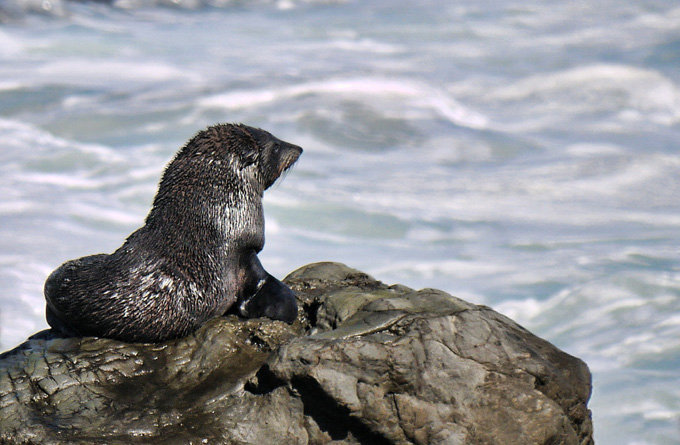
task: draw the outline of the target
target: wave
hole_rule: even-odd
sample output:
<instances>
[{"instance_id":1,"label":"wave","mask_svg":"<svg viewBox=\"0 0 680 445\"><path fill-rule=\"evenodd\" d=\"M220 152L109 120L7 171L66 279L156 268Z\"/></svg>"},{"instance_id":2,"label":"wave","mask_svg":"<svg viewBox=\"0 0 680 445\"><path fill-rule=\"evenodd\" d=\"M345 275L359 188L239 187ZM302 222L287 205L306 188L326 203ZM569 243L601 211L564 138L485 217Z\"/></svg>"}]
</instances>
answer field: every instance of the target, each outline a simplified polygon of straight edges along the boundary
<instances>
[{"instance_id":1,"label":"wave","mask_svg":"<svg viewBox=\"0 0 680 445\"><path fill-rule=\"evenodd\" d=\"M35 14L57 18L67 18L71 17L76 7L81 7L83 2L79 0L1 0L0 5L0 23L21 20L24 16ZM240 0L101 0L92 2L96 6L103 4L117 10L137 10L161 7L182 10L198 10L208 8L226 9L231 8L242 8L245 3ZM269 6L281 10L291 10L310 5L344 4L348 0L252 0L247 2L247 6Z\"/></svg>"},{"instance_id":2,"label":"wave","mask_svg":"<svg viewBox=\"0 0 680 445\"><path fill-rule=\"evenodd\" d=\"M340 78L309 82L275 88L238 90L206 97L198 101L198 106L206 108L220 108L230 110L260 106L271 103L289 100L309 95L326 96L342 96L364 101L368 97L406 101L412 108L429 110L457 125L475 129L484 129L489 121L485 116L461 104L445 92L421 83L395 78L360 78Z\"/></svg>"},{"instance_id":3,"label":"wave","mask_svg":"<svg viewBox=\"0 0 680 445\"><path fill-rule=\"evenodd\" d=\"M680 87L658 71L625 65L598 64L578 67L556 72L533 75L508 85L479 92L485 101L502 104L507 107L515 107L522 119L511 124L514 130L533 130L561 122L572 115L583 118L587 116L608 113L615 122L622 126L635 122L648 122L659 125L670 126L680 123Z\"/></svg>"},{"instance_id":4,"label":"wave","mask_svg":"<svg viewBox=\"0 0 680 445\"><path fill-rule=\"evenodd\" d=\"M5 0L0 3L0 23L13 21L19 19L28 14L39 14L54 17L66 17L68 13L67 3L62 0Z\"/></svg>"},{"instance_id":5,"label":"wave","mask_svg":"<svg viewBox=\"0 0 680 445\"><path fill-rule=\"evenodd\" d=\"M675 154L653 153L638 153L634 155L611 143L606 146L579 144L566 148L567 155L561 154L545 162L527 163L521 158L501 168L468 170L465 164L435 168L425 163L419 165L420 159L430 159L438 148L422 147L416 151L409 147L390 153L391 169L385 170L382 156L352 154L354 161L371 181L370 187L364 176L338 173L338 161L335 157L315 159L315 171L328 178L322 182L312 178L301 177L292 185L301 196L326 196L328 201L340 203L352 202L355 207L396 216L407 221L443 221L490 222L539 225L543 224L591 228L611 226L612 222L619 224L647 224L651 227L666 227L674 230L680 227L680 217L676 212L680 183L672 178L680 178L680 161Z\"/></svg>"},{"instance_id":6,"label":"wave","mask_svg":"<svg viewBox=\"0 0 680 445\"><path fill-rule=\"evenodd\" d=\"M35 86L39 78L44 83L57 83L63 85L91 86L104 85L111 85L112 73L115 73L116 82L123 83L157 83L171 80L190 81L201 80L197 75L177 67L157 62L149 62L138 60L125 61L121 60L115 61L108 61L100 60L92 64L90 59L82 58L63 59L40 65L31 76L36 76L31 83Z\"/></svg>"},{"instance_id":7,"label":"wave","mask_svg":"<svg viewBox=\"0 0 680 445\"><path fill-rule=\"evenodd\" d=\"M656 357L677 355L677 339L680 335L680 322L677 315L679 309L677 296L680 292L680 274L660 274L656 271L627 271L613 274L605 278L595 278L567 288L544 300L532 299L503 301L496 305L496 309L531 329L535 329L558 342L568 338L570 351L587 359L594 371L599 372L630 367L643 362L652 356Z\"/></svg>"},{"instance_id":8,"label":"wave","mask_svg":"<svg viewBox=\"0 0 680 445\"><path fill-rule=\"evenodd\" d=\"M124 159L120 154L106 146L98 144L86 144L68 140L55 136L51 133L31 124L12 119L0 118L0 134L2 138L3 149L0 153L0 158L7 162L17 158L16 153L25 152L26 147L32 147L32 153L35 157L52 153L56 150L66 150L94 156L103 161L110 162L120 161Z\"/></svg>"}]
</instances>

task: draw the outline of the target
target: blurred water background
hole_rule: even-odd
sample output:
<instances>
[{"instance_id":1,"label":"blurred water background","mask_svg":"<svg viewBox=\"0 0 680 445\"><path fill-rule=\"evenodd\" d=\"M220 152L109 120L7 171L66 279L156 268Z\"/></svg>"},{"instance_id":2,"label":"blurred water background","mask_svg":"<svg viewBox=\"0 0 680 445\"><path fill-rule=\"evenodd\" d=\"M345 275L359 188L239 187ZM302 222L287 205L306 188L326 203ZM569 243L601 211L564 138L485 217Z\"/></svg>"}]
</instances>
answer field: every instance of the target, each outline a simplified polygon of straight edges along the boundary
<instances>
[{"instance_id":1,"label":"blurred water background","mask_svg":"<svg viewBox=\"0 0 680 445\"><path fill-rule=\"evenodd\" d=\"M394 2L390 0L342 1L117 0L112 3L82 3L53 0L0 0L0 350L9 349L45 326L42 286L47 275L63 261L92 253L113 251L144 220L164 166L186 140L208 123L244 121L306 148L290 175L265 195L267 243L261 257L264 266L280 278L305 263L323 260L341 261L386 282L442 289L473 302L488 304L589 364L594 376L592 406L597 444L679 444L680 435L680 3L662 0L612 1L503 0Z\"/></svg>"}]
</instances>

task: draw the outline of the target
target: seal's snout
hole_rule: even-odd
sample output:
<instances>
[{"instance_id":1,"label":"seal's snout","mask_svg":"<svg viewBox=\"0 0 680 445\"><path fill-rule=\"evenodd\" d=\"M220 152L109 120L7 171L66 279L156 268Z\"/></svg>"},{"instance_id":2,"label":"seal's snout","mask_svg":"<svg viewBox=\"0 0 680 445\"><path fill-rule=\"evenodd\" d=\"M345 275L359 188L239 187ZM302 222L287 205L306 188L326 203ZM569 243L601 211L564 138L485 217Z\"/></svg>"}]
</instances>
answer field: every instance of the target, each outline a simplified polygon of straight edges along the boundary
<instances>
[{"instance_id":1,"label":"seal's snout","mask_svg":"<svg viewBox=\"0 0 680 445\"><path fill-rule=\"evenodd\" d=\"M284 147L284 151L289 153L291 154L289 155L294 157L293 162L295 162L299 157L302 154L303 150L301 147L293 144L287 143L285 143Z\"/></svg>"},{"instance_id":2,"label":"seal's snout","mask_svg":"<svg viewBox=\"0 0 680 445\"><path fill-rule=\"evenodd\" d=\"M279 171L279 175L284 171L290 168L298 159L302 153L303 149L296 145L285 142L281 145L282 153L280 160Z\"/></svg>"},{"instance_id":3,"label":"seal's snout","mask_svg":"<svg viewBox=\"0 0 680 445\"><path fill-rule=\"evenodd\" d=\"M286 142L284 148L290 150L297 152L298 156L301 154L302 154L303 150L301 147L293 144L287 143Z\"/></svg>"}]
</instances>

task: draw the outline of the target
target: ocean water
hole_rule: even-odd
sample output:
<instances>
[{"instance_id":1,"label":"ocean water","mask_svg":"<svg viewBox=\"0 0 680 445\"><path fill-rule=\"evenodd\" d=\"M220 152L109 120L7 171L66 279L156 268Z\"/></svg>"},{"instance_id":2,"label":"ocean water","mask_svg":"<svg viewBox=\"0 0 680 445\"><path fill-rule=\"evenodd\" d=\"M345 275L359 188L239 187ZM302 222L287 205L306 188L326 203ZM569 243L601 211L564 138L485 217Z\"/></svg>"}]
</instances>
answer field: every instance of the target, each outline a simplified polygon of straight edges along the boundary
<instances>
[{"instance_id":1,"label":"ocean water","mask_svg":"<svg viewBox=\"0 0 680 445\"><path fill-rule=\"evenodd\" d=\"M206 125L218 122L242 122L263 128L306 149L296 167L265 196L267 244L260 257L267 270L280 277L310 261L334 260L366 271L385 282L439 288L473 302L487 304L588 363L595 379L591 406L597 444L680 444L680 4L671 0L598 1L510 0L396 2L384 0L323 1L139 0L82 3L59 0L0 0L0 350L9 349L45 326L42 287L46 276L64 260L114 249L144 221L164 165L187 139Z\"/></svg>"}]
</instances>

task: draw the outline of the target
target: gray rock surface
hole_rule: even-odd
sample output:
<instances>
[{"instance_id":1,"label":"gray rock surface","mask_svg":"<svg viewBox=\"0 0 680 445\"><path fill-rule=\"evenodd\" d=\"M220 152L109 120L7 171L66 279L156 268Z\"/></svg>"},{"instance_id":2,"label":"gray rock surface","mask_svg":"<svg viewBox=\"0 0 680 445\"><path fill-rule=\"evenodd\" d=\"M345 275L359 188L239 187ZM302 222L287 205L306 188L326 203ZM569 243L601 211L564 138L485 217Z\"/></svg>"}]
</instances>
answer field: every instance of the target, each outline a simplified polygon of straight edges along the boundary
<instances>
[{"instance_id":1,"label":"gray rock surface","mask_svg":"<svg viewBox=\"0 0 680 445\"><path fill-rule=\"evenodd\" d=\"M592 423L587 404L591 389L591 376L584 362L565 353L487 307L474 305L432 288L416 291L400 285L386 286L363 273L336 263L315 263L289 274L285 281L297 292L301 310L294 325L268 320L243 320L231 315L213 320L189 337L160 344L129 344L98 338L55 339L45 330L15 349L0 355L0 443L120 443L347 444L592 444Z\"/></svg>"}]
</instances>

